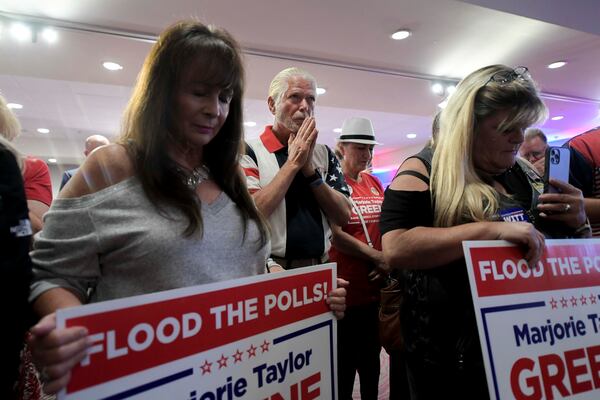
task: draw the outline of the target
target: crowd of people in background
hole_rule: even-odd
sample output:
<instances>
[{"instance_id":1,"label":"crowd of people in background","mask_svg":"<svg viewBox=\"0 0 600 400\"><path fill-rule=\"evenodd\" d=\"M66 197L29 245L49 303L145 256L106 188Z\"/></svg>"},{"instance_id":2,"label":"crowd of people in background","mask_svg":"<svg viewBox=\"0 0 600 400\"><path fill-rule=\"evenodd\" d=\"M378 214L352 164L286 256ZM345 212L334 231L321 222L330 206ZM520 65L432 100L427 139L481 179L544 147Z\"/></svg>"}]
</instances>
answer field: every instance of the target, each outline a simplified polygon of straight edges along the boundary
<instances>
[{"instance_id":1,"label":"crowd of people in background","mask_svg":"<svg viewBox=\"0 0 600 400\"><path fill-rule=\"evenodd\" d=\"M146 59L126 109L122 131L116 144L97 134L86 139L85 161L79 168L65 172L58 197L53 200L48 168L43 161L19 153L11 143L20 133L20 124L0 97L0 194L2 265L11 287L2 300L15 305L8 319L20 322L11 327L9 374L5 375L2 398L41 398L43 391L22 384L23 363L31 360L46 394L56 393L68 383L72 367L85 357L89 344L85 327L56 328L55 313L58 309L136 295L331 262L337 262L338 285L325 300L338 318L338 398L351 400L357 374L362 400L378 399L381 345L378 334L379 292L390 272L403 281L405 296L402 312L403 351L391 356L390 399L489 398L462 246L462 240L505 240L520 246L531 266L540 259L547 238L582 238L600 235L600 128L576 136L563 145L571 150L570 182L549 180L559 193L545 193L543 176L548 140L540 129L526 129L543 121L547 112L528 68L494 65L481 68L462 79L444 109L435 116L431 139L421 152L399 162L398 171L387 190L370 171L377 141L371 120L355 115L346 119L334 150L318 142L316 78L296 66L281 71L270 82L266 104L274 119L257 139L244 140L243 127L244 68L238 43L227 31L195 21L181 21L164 31Z\"/></svg>"}]
</instances>

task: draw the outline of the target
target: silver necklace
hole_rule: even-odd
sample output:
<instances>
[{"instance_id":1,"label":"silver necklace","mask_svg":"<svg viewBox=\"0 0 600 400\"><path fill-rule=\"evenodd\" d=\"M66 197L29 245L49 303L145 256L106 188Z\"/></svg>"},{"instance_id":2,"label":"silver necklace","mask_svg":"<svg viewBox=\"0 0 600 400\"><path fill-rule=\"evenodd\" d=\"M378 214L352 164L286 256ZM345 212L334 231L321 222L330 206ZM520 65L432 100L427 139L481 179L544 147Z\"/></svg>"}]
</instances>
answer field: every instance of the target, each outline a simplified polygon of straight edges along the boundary
<instances>
[{"instance_id":1,"label":"silver necklace","mask_svg":"<svg viewBox=\"0 0 600 400\"><path fill-rule=\"evenodd\" d=\"M209 169L204 164L195 168L189 173L177 166L177 171L182 175L184 184L190 189L194 191L200 183L206 180L210 179L210 173Z\"/></svg>"}]
</instances>

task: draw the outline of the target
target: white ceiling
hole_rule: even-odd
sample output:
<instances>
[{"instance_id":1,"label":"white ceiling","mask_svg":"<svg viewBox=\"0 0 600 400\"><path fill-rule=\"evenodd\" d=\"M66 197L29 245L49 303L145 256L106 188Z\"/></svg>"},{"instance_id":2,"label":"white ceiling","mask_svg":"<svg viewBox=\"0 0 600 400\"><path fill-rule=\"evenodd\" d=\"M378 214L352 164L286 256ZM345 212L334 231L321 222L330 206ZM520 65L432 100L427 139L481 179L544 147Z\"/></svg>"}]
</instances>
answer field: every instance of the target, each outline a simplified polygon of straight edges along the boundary
<instances>
[{"instance_id":1,"label":"white ceiling","mask_svg":"<svg viewBox=\"0 0 600 400\"><path fill-rule=\"evenodd\" d=\"M61 28L59 41L51 46L39 39L36 43L14 41L7 32L7 24L15 17L36 17L37 21L54 22L56 26L67 26L120 33L124 31L154 36L177 19L193 17L224 27L239 40L246 54L247 78L245 118L257 123L257 127L247 128L247 137L256 136L272 119L265 102L268 85L275 72L292 65L302 66L312 72L328 93L318 98L317 113L320 141L332 145L337 134L332 131L348 116L366 116L372 119L378 140L385 144L379 148L374 164L382 169L395 167L405 154L422 145L429 136L431 119L442 99L431 92L430 83L436 77L455 81L477 68L494 63L528 66L534 78L539 82L551 115L565 115L562 121L547 121L543 128L552 140L560 140L599 125L600 76L596 71L600 62L600 29L596 19L600 14L600 1L593 0L465 1L439 0L307 0L301 1L279 0L173 0L169 1L123 0L0 0L0 21L4 26L0 38L0 91L9 101L24 104L24 109L16 111L25 130L16 143L22 152L44 158L55 157L63 164L81 161L84 138L96 132L115 138L118 133L121 114L136 76L152 43L118 36ZM388 36L399 27L411 29L414 35L403 41L392 41ZM125 67L122 71L110 72L100 66L106 60L117 61ZM548 70L545 65L557 60L566 60L570 63L562 69ZM50 128L51 133L45 135L35 132L38 127ZM406 139L406 133L417 133L417 139Z\"/></svg>"}]
</instances>

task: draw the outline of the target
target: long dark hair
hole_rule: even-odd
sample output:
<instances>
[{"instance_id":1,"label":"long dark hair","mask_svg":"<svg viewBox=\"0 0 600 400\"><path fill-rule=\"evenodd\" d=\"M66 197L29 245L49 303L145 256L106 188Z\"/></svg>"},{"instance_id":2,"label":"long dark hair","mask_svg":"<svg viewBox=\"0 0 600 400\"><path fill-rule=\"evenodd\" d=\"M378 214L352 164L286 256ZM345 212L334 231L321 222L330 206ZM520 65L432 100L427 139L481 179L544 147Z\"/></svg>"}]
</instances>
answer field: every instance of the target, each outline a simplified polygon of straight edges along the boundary
<instances>
[{"instance_id":1,"label":"long dark hair","mask_svg":"<svg viewBox=\"0 0 600 400\"><path fill-rule=\"evenodd\" d=\"M203 162L209 168L212 178L240 209L244 222L244 233L249 218L257 222L261 235L261 246L267 242L268 234L264 220L257 210L248 192L239 164L243 143L243 110L242 101L244 86L244 70L239 46L232 36L223 29L205 25L197 21L181 21L171 26L162 33L144 63L125 113L123 131L120 141L128 150L134 162L137 175L148 198L162 212L164 205L172 206L180 210L189 222L183 234L189 236L202 231L202 219L195 194L187 188L173 167L173 163L166 150L169 145L183 140L179 134L173 130L173 115L174 93L185 69L194 60L201 59L203 75L202 80L209 84L232 89L233 93L228 116L221 130L203 150Z\"/></svg>"}]
</instances>

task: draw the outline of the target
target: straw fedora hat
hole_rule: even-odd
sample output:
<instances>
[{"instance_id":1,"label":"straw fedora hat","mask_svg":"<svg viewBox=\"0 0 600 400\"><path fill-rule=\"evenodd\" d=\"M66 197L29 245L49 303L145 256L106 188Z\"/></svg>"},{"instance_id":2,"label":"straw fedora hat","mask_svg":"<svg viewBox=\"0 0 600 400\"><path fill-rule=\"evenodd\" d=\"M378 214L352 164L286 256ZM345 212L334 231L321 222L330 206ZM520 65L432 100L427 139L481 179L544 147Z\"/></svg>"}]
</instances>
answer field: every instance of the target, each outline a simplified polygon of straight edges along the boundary
<instances>
[{"instance_id":1,"label":"straw fedora hat","mask_svg":"<svg viewBox=\"0 0 600 400\"><path fill-rule=\"evenodd\" d=\"M361 117L352 117L346 119L343 124L341 133L338 139L338 142L349 142L373 145L382 144L375 140L374 131L371 121L367 118Z\"/></svg>"}]
</instances>

